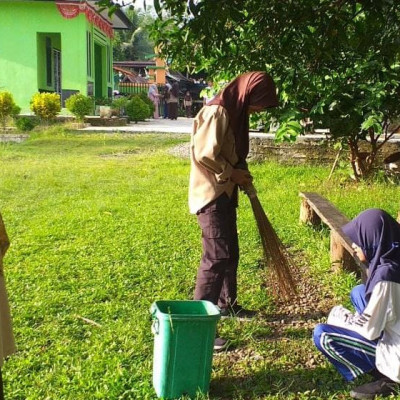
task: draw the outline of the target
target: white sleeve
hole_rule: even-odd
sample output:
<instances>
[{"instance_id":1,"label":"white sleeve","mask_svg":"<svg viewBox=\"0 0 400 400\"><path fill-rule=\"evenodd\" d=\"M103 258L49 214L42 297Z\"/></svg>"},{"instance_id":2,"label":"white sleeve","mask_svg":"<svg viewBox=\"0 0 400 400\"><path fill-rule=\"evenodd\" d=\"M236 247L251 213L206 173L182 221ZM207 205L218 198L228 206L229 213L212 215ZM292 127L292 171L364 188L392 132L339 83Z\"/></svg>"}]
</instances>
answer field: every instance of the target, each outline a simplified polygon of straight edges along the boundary
<instances>
[{"instance_id":1,"label":"white sleeve","mask_svg":"<svg viewBox=\"0 0 400 400\"><path fill-rule=\"evenodd\" d=\"M367 339L372 340L377 339L381 334L391 314L392 306L392 296L390 282L386 282L382 281L375 285L367 306L362 314L354 314L340 305L333 308L328 317L328 324L331 324L355 331Z\"/></svg>"}]
</instances>

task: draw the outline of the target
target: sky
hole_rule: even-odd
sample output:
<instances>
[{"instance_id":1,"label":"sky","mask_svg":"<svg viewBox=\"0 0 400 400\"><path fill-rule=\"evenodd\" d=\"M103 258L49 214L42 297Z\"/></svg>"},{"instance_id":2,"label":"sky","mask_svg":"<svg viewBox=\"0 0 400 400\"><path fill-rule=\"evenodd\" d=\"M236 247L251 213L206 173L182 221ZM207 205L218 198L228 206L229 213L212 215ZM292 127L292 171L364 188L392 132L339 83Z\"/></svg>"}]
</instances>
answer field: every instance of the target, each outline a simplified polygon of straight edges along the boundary
<instances>
[{"instance_id":1,"label":"sky","mask_svg":"<svg viewBox=\"0 0 400 400\"><path fill-rule=\"evenodd\" d=\"M136 0L135 4L135 8L139 9L140 8L144 9L143 2L143 0ZM148 0L146 2L147 7L148 6L152 5L152 1Z\"/></svg>"},{"instance_id":2,"label":"sky","mask_svg":"<svg viewBox=\"0 0 400 400\"><path fill-rule=\"evenodd\" d=\"M143 4L144 0L136 0L135 3L135 8L137 9L142 8L140 9L144 9L144 8ZM153 0L146 0L146 3L147 7L153 7ZM113 0L116 2L121 4L123 2L127 3L130 1L128 0Z\"/></svg>"}]
</instances>

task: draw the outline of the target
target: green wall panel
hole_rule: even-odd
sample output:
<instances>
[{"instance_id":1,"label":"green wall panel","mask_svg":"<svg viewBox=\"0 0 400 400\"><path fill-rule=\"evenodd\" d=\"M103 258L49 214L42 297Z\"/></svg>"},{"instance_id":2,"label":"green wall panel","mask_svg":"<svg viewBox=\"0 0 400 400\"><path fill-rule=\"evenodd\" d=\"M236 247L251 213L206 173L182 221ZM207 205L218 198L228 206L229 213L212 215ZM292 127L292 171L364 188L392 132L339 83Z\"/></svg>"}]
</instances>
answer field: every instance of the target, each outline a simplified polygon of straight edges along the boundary
<instances>
[{"instance_id":1,"label":"green wall panel","mask_svg":"<svg viewBox=\"0 0 400 400\"><path fill-rule=\"evenodd\" d=\"M87 21L84 14L72 19L65 19L59 12L54 2L40 1L4 1L0 2L0 14L1 18L0 31L0 90L7 90L12 93L18 105L25 111L29 110L29 103L31 96L40 89L45 90L54 90L54 81L48 86L46 56L46 38L50 39L52 47L61 51L61 88L65 90L78 91L87 95L87 30L93 31L92 26ZM103 36L101 45L110 45L109 37ZM107 81L101 83L102 87L107 87ZM107 75L104 70L102 75L105 80ZM92 52L92 63L94 60L94 52ZM101 42L98 36L96 41Z\"/></svg>"}]
</instances>

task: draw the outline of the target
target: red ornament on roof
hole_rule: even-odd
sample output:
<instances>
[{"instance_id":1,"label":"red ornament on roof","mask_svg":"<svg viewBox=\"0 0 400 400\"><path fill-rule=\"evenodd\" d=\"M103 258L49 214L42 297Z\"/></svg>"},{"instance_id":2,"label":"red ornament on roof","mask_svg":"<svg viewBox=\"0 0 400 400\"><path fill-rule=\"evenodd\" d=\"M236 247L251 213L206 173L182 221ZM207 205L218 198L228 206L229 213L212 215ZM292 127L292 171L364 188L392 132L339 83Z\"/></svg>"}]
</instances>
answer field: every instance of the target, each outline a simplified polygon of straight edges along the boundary
<instances>
[{"instance_id":1,"label":"red ornament on roof","mask_svg":"<svg viewBox=\"0 0 400 400\"><path fill-rule=\"evenodd\" d=\"M87 20L98 28L103 32L109 37L112 38L114 34L113 31L112 24L98 13L96 11L93 7L86 3L67 2L67 1L58 0L56 3L58 9L62 16L67 19L72 19L76 17L81 13L85 14Z\"/></svg>"}]
</instances>

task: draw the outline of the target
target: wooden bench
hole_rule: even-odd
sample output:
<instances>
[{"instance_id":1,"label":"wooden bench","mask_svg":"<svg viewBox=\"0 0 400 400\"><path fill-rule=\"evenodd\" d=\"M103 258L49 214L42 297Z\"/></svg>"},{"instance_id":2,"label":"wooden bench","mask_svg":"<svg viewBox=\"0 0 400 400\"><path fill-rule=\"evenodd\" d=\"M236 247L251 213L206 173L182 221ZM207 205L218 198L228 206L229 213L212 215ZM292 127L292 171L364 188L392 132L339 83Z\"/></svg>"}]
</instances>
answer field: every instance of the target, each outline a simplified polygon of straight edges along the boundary
<instances>
[{"instance_id":1,"label":"wooden bench","mask_svg":"<svg viewBox=\"0 0 400 400\"><path fill-rule=\"evenodd\" d=\"M354 272L365 282L366 276L367 266L357 258L352 247L352 241L342 231L342 226L351 221L344 215L331 203L328 200L316 193L308 192L299 192L302 199L300 210L300 222L307 223L316 226L322 223L326 224L330 229L330 257L333 270L336 271L343 269Z\"/></svg>"}]
</instances>

